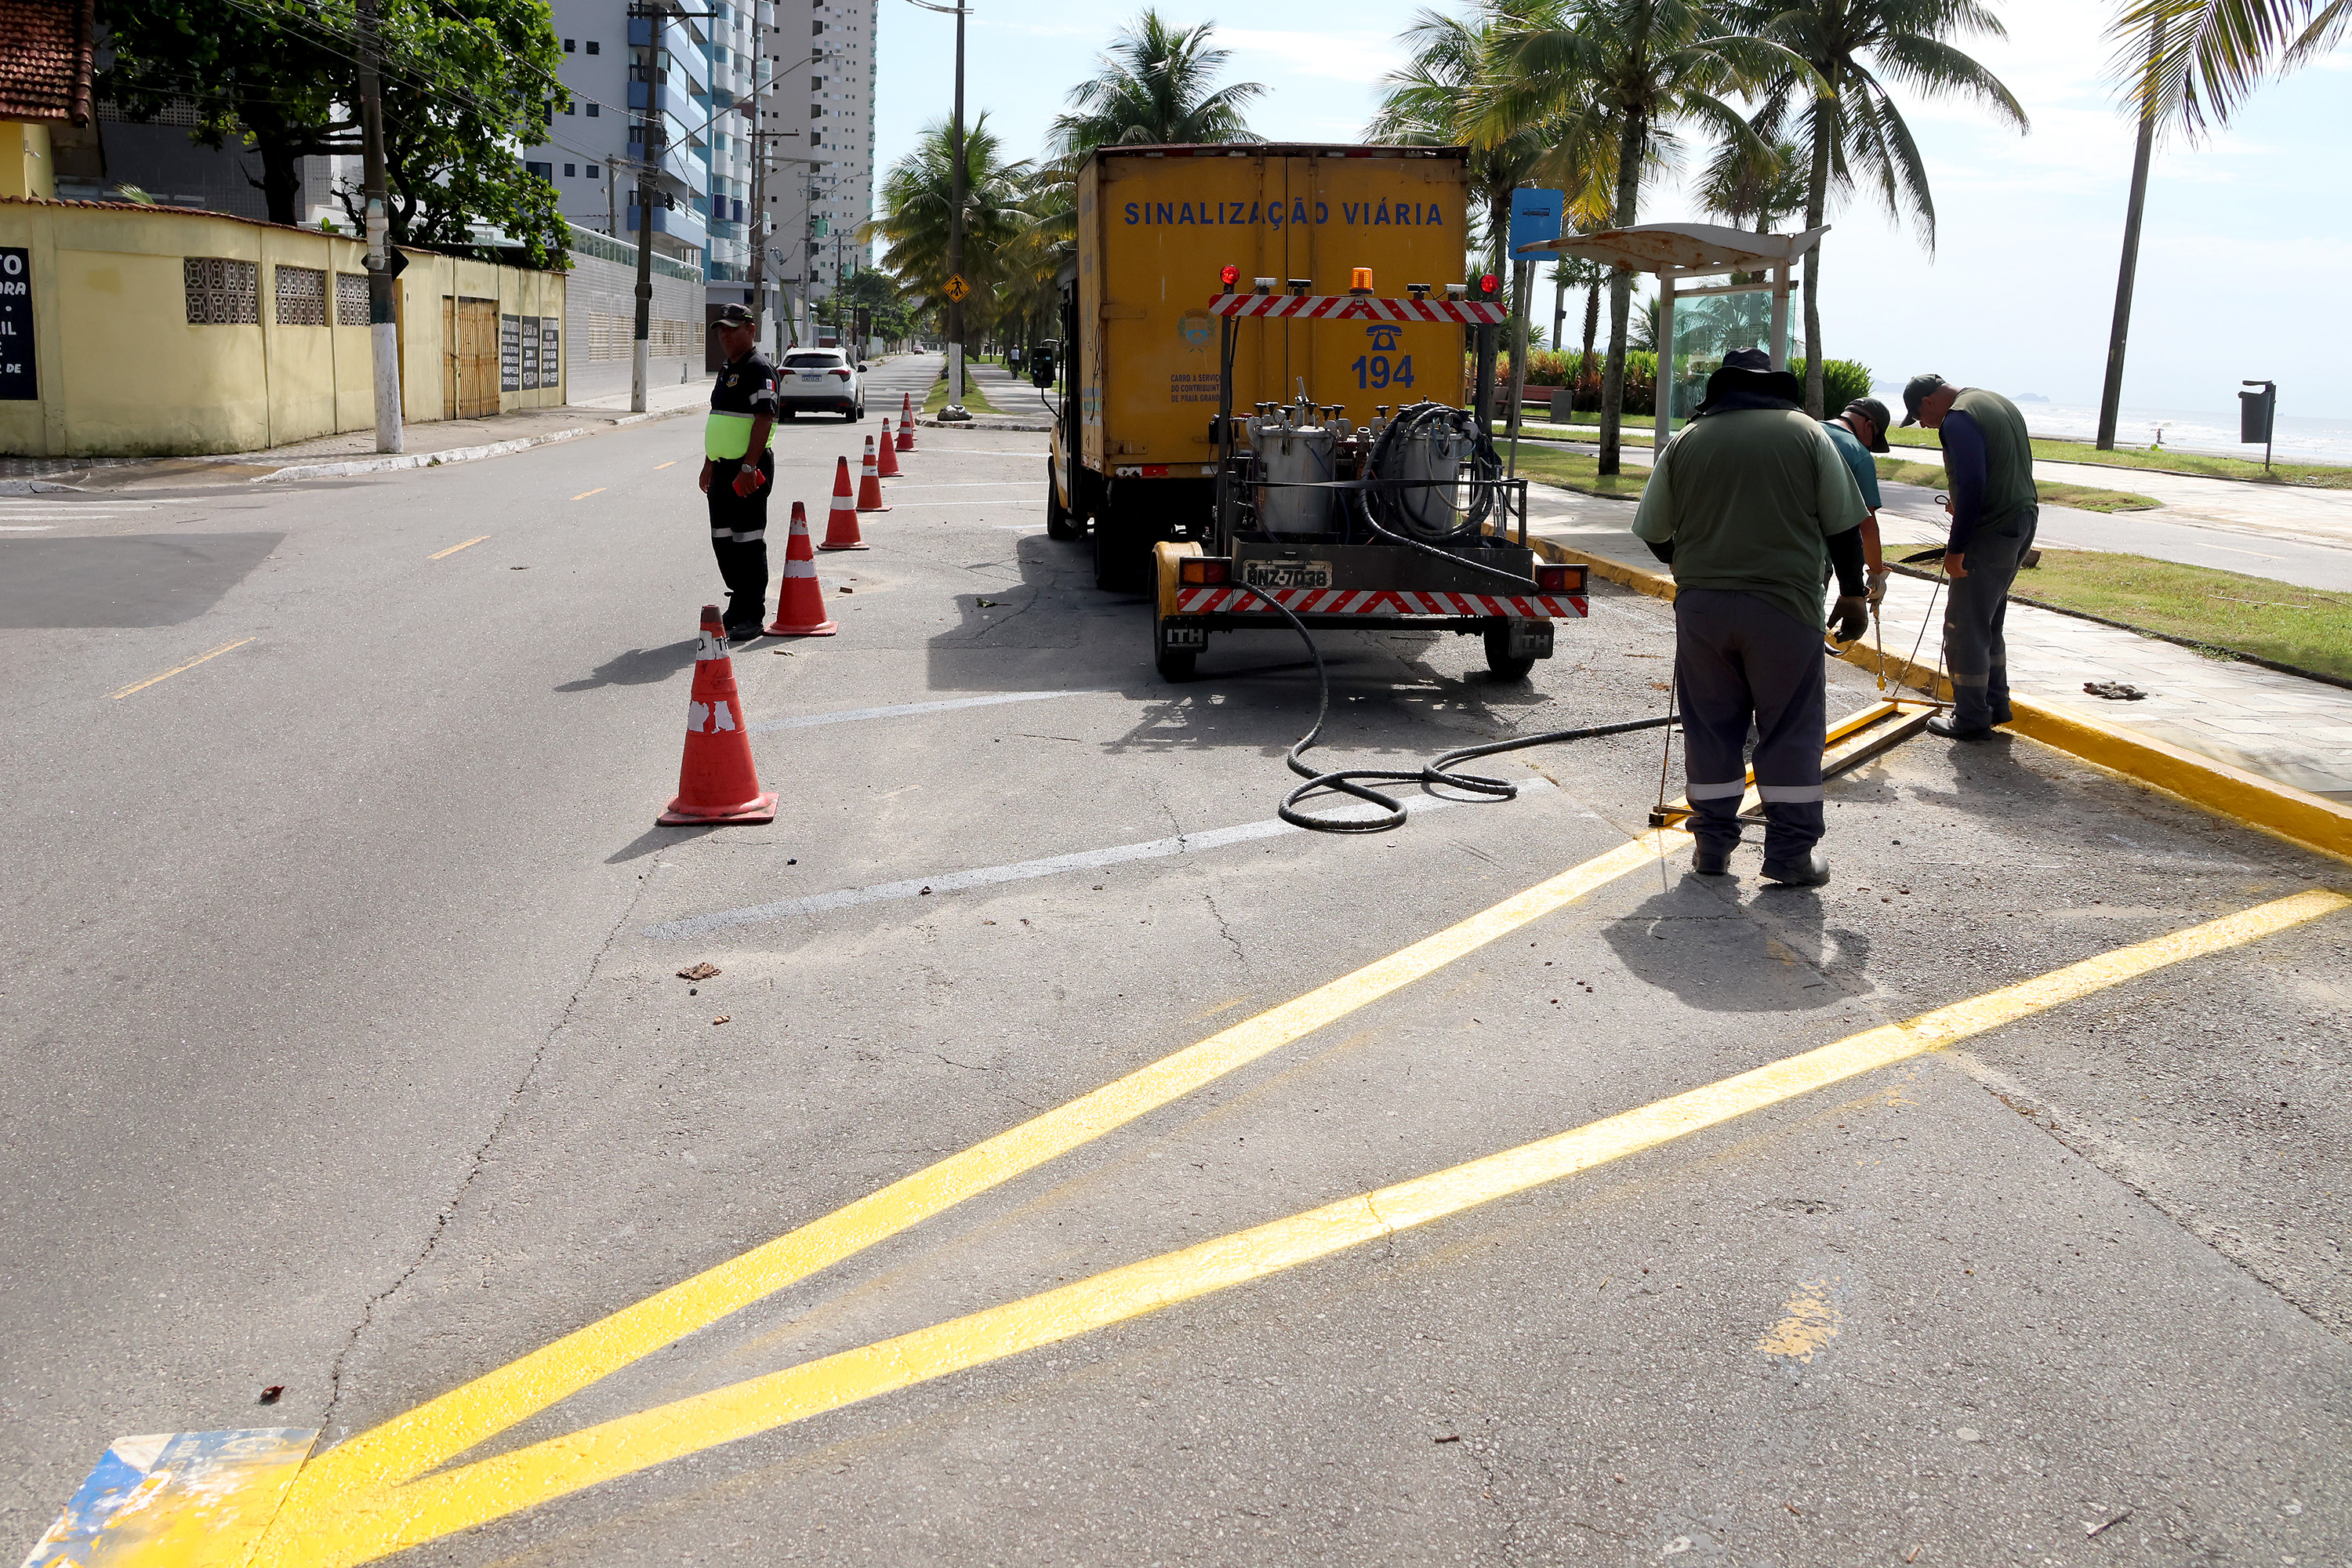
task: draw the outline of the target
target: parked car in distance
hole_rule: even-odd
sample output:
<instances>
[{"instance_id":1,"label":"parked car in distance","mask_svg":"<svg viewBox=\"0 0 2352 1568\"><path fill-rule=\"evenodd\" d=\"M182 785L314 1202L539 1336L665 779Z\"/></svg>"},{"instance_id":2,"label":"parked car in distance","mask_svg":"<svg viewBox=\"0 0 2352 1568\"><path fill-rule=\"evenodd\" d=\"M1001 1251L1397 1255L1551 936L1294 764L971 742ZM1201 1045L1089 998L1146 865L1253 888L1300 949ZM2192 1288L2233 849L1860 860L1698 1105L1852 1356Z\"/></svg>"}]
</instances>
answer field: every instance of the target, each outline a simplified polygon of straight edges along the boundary
<instances>
[{"instance_id":1,"label":"parked car in distance","mask_svg":"<svg viewBox=\"0 0 2352 1568\"><path fill-rule=\"evenodd\" d=\"M864 368L838 349L791 350L779 368L779 401L782 416L789 420L803 412L836 412L851 422L862 421L866 414L862 372Z\"/></svg>"}]
</instances>

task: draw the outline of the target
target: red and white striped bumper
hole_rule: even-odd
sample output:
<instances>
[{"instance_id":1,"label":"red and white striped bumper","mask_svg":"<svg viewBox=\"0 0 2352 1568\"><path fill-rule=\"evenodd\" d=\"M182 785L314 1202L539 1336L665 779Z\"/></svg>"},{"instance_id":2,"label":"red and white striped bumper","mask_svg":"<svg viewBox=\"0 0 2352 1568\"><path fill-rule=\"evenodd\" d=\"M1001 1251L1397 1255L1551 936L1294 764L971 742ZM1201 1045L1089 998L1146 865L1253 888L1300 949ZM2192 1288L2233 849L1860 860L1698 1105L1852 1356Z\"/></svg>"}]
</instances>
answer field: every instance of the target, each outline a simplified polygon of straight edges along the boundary
<instances>
[{"instance_id":1,"label":"red and white striped bumper","mask_svg":"<svg viewBox=\"0 0 2352 1568\"><path fill-rule=\"evenodd\" d=\"M1283 588L1246 591L1228 584L1178 587L1175 612L1181 615L1255 612L1271 616L1258 596L1261 592L1297 614L1562 619L1587 616L1587 599L1567 595L1490 595L1435 591Z\"/></svg>"}]
</instances>

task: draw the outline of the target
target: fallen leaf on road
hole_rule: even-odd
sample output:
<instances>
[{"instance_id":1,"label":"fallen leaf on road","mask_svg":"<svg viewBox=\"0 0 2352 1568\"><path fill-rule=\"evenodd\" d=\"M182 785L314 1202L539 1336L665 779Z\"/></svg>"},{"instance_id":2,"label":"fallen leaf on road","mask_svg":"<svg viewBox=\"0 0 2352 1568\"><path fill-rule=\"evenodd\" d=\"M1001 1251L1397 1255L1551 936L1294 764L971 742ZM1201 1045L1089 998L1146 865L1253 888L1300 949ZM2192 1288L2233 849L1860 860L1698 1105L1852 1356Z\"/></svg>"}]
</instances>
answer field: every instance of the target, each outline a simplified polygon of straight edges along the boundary
<instances>
[{"instance_id":1,"label":"fallen leaf on road","mask_svg":"<svg viewBox=\"0 0 2352 1568\"><path fill-rule=\"evenodd\" d=\"M976 598L975 603L978 607L993 607L1000 602L981 598Z\"/></svg>"},{"instance_id":2,"label":"fallen leaf on road","mask_svg":"<svg viewBox=\"0 0 2352 1568\"><path fill-rule=\"evenodd\" d=\"M1924 1548L1923 1544L1916 1544L1903 1559L1904 1563L1910 1563L1916 1561Z\"/></svg>"},{"instance_id":3,"label":"fallen leaf on road","mask_svg":"<svg viewBox=\"0 0 2352 1568\"><path fill-rule=\"evenodd\" d=\"M1438 1444L1444 1444L1458 1442L1462 1439L1457 1433L1435 1436L1433 1441Z\"/></svg>"},{"instance_id":4,"label":"fallen leaf on road","mask_svg":"<svg viewBox=\"0 0 2352 1568\"><path fill-rule=\"evenodd\" d=\"M677 972L677 977L695 982L714 977L722 973L718 967L706 962L701 962Z\"/></svg>"},{"instance_id":5,"label":"fallen leaf on road","mask_svg":"<svg viewBox=\"0 0 2352 1568\"><path fill-rule=\"evenodd\" d=\"M284 1393L285 1384L273 1384L266 1387L261 1391L258 1402L263 1405L270 1405L276 1403Z\"/></svg>"},{"instance_id":6,"label":"fallen leaf on road","mask_svg":"<svg viewBox=\"0 0 2352 1568\"><path fill-rule=\"evenodd\" d=\"M714 1026L725 1025L730 1021L731 1015L720 1015L712 1020Z\"/></svg>"},{"instance_id":7,"label":"fallen leaf on road","mask_svg":"<svg viewBox=\"0 0 2352 1568\"><path fill-rule=\"evenodd\" d=\"M2119 682L2084 682L2083 689L2086 693L2112 700L2141 700L2147 696L2146 692L2129 684Z\"/></svg>"}]
</instances>

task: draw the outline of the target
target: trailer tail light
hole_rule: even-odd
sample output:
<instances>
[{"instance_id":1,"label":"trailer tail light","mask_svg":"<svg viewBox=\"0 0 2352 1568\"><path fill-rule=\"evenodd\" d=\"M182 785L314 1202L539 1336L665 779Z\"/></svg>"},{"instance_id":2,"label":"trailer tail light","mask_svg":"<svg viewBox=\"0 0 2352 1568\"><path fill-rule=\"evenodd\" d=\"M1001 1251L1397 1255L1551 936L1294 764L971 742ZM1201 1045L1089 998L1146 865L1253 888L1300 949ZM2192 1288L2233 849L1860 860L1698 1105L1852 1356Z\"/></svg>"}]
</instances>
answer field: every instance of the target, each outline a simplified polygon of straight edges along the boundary
<instances>
[{"instance_id":1,"label":"trailer tail light","mask_svg":"<svg viewBox=\"0 0 2352 1568\"><path fill-rule=\"evenodd\" d=\"M1499 287L1499 280L1496 275L1486 274L1481 277L1478 283L1479 291L1482 297L1490 299L1497 293Z\"/></svg>"},{"instance_id":2,"label":"trailer tail light","mask_svg":"<svg viewBox=\"0 0 2352 1568\"><path fill-rule=\"evenodd\" d=\"M1227 264L1221 268L1220 277L1223 291L1228 294L1233 292L1239 278L1239 270L1236 265Z\"/></svg>"},{"instance_id":3,"label":"trailer tail light","mask_svg":"<svg viewBox=\"0 0 2352 1568\"><path fill-rule=\"evenodd\" d=\"M1363 266L1351 268L1351 293L1361 296L1370 296L1373 291L1373 269Z\"/></svg>"},{"instance_id":4,"label":"trailer tail light","mask_svg":"<svg viewBox=\"0 0 2352 1568\"><path fill-rule=\"evenodd\" d=\"M1538 563L1535 568L1535 578L1541 592L1580 595L1585 593L1587 567L1583 564Z\"/></svg>"},{"instance_id":5,"label":"trailer tail light","mask_svg":"<svg viewBox=\"0 0 2352 1568\"><path fill-rule=\"evenodd\" d=\"M1185 585L1209 585L1224 584L1231 580L1231 561L1225 558L1185 557L1179 561L1179 582Z\"/></svg>"}]
</instances>

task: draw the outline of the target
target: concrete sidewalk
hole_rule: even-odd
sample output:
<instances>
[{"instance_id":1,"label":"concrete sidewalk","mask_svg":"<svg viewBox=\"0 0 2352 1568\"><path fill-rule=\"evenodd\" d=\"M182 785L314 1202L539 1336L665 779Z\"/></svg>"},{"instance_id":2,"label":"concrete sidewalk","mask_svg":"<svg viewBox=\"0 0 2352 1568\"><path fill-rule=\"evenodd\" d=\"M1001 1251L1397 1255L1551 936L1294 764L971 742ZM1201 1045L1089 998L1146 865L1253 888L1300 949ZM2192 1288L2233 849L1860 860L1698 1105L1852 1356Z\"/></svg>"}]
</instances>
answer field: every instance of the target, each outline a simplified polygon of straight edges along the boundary
<instances>
[{"instance_id":1,"label":"concrete sidewalk","mask_svg":"<svg viewBox=\"0 0 2352 1568\"><path fill-rule=\"evenodd\" d=\"M160 480L179 484L329 477L477 459L691 411L708 405L709 378L698 377L688 383L651 387L646 415L631 415L626 394L586 404L520 410L487 417L405 425L403 453L394 458L376 453L373 430L343 433L250 452L166 458L0 458L0 481L35 481L105 489Z\"/></svg>"},{"instance_id":2,"label":"concrete sidewalk","mask_svg":"<svg viewBox=\"0 0 2352 1568\"><path fill-rule=\"evenodd\" d=\"M2014 693L2069 715L2141 734L2341 805L2352 806L2352 691L2242 663L2210 658L2168 643L2050 611L2011 604L2007 621L2011 681ZM1530 487L1529 532L1644 578L1671 580L1671 568L1657 562L1630 531L1633 502L1585 496L1541 485ZM1941 585L1899 574L1892 582L1882 613L1885 653L1940 670ZM1941 540L1940 529L1882 513L1882 530L1891 554ZM2085 682L2125 682L2147 693L2145 701L2112 701L2085 694Z\"/></svg>"}]
</instances>

